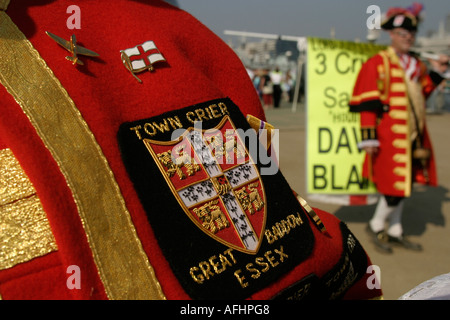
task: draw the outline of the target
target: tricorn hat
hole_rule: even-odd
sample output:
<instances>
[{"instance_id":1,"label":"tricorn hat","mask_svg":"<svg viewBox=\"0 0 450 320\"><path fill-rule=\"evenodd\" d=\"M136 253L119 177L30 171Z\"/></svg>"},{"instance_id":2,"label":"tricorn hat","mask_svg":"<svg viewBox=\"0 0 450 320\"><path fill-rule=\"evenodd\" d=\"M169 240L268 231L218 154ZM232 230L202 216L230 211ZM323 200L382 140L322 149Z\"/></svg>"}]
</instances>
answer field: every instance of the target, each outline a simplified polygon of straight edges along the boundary
<instances>
[{"instance_id":1,"label":"tricorn hat","mask_svg":"<svg viewBox=\"0 0 450 320\"><path fill-rule=\"evenodd\" d=\"M412 31L417 31L418 25L421 20L420 13L424 7L421 3L414 2L410 7L406 8L391 8L387 11L385 20L382 22L381 27L385 30L391 30L395 28L403 28Z\"/></svg>"}]
</instances>

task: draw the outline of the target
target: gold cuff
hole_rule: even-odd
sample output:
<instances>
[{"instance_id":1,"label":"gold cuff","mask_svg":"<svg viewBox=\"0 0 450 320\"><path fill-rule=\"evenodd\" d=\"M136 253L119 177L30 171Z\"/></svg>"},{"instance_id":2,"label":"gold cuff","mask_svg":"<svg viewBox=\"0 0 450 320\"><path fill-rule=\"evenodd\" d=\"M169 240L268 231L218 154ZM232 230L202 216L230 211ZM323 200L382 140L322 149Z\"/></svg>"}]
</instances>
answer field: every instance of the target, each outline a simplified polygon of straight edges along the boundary
<instances>
[{"instance_id":1,"label":"gold cuff","mask_svg":"<svg viewBox=\"0 0 450 320\"><path fill-rule=\"evenodd\" d=\"M6 11L9 4L10 0L0 0L0 11Z\"/></svg>"}]
</instances>

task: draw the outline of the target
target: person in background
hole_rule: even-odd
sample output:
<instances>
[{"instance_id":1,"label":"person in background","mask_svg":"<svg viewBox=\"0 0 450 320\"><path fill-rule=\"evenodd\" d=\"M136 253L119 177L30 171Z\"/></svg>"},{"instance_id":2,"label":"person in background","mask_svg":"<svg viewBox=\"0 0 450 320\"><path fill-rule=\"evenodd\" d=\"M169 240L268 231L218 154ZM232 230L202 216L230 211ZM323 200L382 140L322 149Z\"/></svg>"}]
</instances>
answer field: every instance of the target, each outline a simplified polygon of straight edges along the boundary
<instances>
[{"instance_id":1,"label":"person in background","mask_svg":"<svg viewBox=\"0 0 450 320\"><path fill-rule=\"evenodd\" d=\"M273 87L273 104L275 108L279 108L282 94L281 82L282 82L283 75L278 66L275 69L270 72L270 76Z\"/></svg>"},{"instance_id":2,"label":"person in background","mask_svg":"<svg viewBox=\"0 0 450 320\"><path fill-rule=\"evenodd\" d=\"M373 182L381 195L373 216L367 228L377 249L385 253L392 253L394 245L417 251L423 250L421 245L410 241L404 235L402 223L402 214L405 198L411 196L413 182L436 186L437 180L433 151L425 120L425 100L443 77L436 72L428 72L419 58L409 52L414 42L423 6L415 2L410 8L392 8L388 10L386 18L381 27L388 32L391 40L390 46L369 59L362 67L357 78L349 105L350 111L360 113L362 141L359 146L366 152L362 175Z\"/></svg>"},{"instance_id":3,"label":"person in background","mask_svg":"<svg viewBox=\"0 0 450 320\"><path fill-rule=\"evenodd\" d=\"M289 102L293 102L294 93L295 85L295 81L291 73L292 72L288 70L285 75L283 82L283 87L284 85L283 91L286 95L286 96L285 100Z\"/></svg>"},{"instance_id":4,"label":"person in background","mask_svg":"<svg viewBox=\"0 0 450 320\"><path fill-rule=\"evenodd\" d=\"M274 89L268 69L262 70L262 74L260 79L259 86L261 92L263 103L263 107L265 110L270 109L272 109L274 105L274 101L273 97L274 93Z\"/></svg>"}]
</instances>

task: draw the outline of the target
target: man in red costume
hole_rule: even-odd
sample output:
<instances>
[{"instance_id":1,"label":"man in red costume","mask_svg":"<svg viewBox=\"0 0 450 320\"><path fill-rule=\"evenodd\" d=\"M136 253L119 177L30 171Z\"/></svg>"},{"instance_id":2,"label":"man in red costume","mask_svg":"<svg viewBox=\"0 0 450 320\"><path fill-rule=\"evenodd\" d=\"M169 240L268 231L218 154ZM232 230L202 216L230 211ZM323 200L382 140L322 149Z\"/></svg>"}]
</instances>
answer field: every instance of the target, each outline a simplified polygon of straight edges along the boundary
<instances>
[{"instance_id":1,"label":"man in red costume","mask_svg":"<svg viewBox=\"0 0 450 320\"><path fill-rule=\"evenodd\" d=\"M350 111L360 112L362 140L359 146L367 152L363 169L363 176L374 182L381 196L374 215L369 224L368 229L377 248L386 253L392 253L392 245L399 245L408 249L421 250L421 246L404 238L401 220L405 197L410 197L413 181L435 186L437 182L433 152L425 121L425 99L443 78L435 72L428 73L424 63L409 51L414 43L422 8L420 4L416 3L408 9L393 8L388 11L386 19L382 24L382 28L388 31L391 39L391 46L371 58L363 65L357 78L350 104ZM385 232L387 219L389 222L388 228Z\"/></svg>"},{"instance_id":2,"label":"man in red costume","mask_svg":"<svg viewBox=\"0 0 450 320\"><path fill-rule=\"evenodd\" d=\"M360 244L344 223L328 213L310 207L292 191L278 169L274 169L255 137L257 132L267 127L260 101L240 60L226 44L189 14L162 1L76 1L50 1L0 0L0 97L2 113L0 119L0 223L1 227L0 294L3 299L274 299L368 299L382 296L374 274L367 271L371 261ZM80 29L68 29L69 15L80 13Z\"/></svg>"}]
</instances>

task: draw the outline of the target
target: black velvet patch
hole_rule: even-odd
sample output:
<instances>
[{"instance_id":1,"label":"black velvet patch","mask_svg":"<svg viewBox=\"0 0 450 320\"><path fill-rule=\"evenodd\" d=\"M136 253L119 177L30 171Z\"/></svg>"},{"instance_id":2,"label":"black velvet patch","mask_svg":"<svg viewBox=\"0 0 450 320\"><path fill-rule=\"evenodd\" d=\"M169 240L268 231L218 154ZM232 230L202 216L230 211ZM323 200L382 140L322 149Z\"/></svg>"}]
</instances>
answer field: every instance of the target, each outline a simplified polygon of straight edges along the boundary
<instances>
[{"instance_id":1,"label":"black velvet patch","mask_svg":"<svg viewBox=\"0 0 450 320\"><path fill-rule=\"evenodd\" d=\"M170 182L164 176L161 168L146 146L143 140L163 141L167 142L171 140L174 129L180 127L186 129L194 126L193 121L202 119L202 129L211 129L217 127L227 116L237 129L252 130L237 106L230 99L226 98L207 102L170 112L148 119L122 124L118 134L118 139L124 163L147 214L148 219L163 253L184 290L194 299L244 299L274 281L304 260L310 255L314 244L314 237L308 219L282 174L278 170L272 174L260 175L266 198L264 204L266 211L265 227L260 235L260 245L257 251L252 253L232 248L212 237L190 218L169 186ZM254 159L259 172L266 167ZM240 135L249 151L250 140Z\"/></svg>"},{"instance_id":2,"label":"black velvet patch","mask_svg":"<svg viewBox=\"0 0 450 320\"><path fill-rule=\"evenodd\" d=\"M319 278L314 274L310 274L299 281L290 286L279 293L272 299L277 300L291 300L298 301L319 300L321 296L324 296L323 286L320 282Z\"/></svg>"},{"instance_id":3,"label":"black velvet patch","mask_svg":"<svg viewBox=\"0 0 450 320\"><path fill-rule=\"evenodd\" d=\"M321 278L317 277L314 273L305 277L276 295L273 299L278 300L334 300L341 299L345 294L367 271L367 257L363 248L348 228L344 222L340 222L340 226L343 242L343 249L341 257L334 267Z\"/></svg>"},{"instance_id":4,"label":"black velvet patch","mask_svg":"<svg viewBox=\"0 0 450 320\"><path fill-rule=\"evenodd\" d=\"M340 224L343 241L343 252L341 258L334 268L325 275L321 280L324 286L329 293L326 298L333 300L342 298L345 294L358 280L362 278L367 271L367 256L363 248L354 235L353 235L344 222L341 222Z\"/></svg>"}]
</instances>

